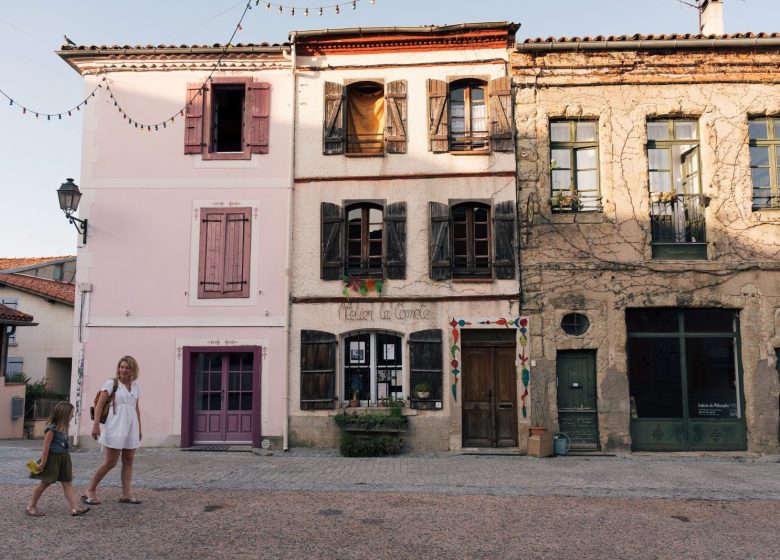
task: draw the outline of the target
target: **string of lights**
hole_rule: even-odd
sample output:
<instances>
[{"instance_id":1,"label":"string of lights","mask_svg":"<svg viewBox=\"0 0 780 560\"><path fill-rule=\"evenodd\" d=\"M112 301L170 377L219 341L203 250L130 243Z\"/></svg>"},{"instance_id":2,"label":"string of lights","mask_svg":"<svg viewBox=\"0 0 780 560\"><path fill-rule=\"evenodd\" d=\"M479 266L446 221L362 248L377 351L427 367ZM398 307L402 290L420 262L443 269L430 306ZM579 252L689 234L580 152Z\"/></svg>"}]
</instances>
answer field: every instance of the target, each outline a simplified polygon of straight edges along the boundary
<instances>
[{"instance_id":1,"label":"string of lights","mask_svg":"<svg viewBox=\"0 0 780 560\"><path fill-rule=\"evenodd\" d=\"M168 124L174 123L177 118L185 116L185 110L200 96L204 94L206 85L212 81L213 74L219 69L237 33L243 30L243 23L248 12L252 10L252 6L259 7L261 0L248 0L241 15L229 39L224 45L219 57L195 96L168 118L154 123L146 123L136 120L122 107L115 93L111 88L110 81L104 76L101 81L82 101L72 108L64 111L51 113L33 110L15 100L0 88L0 94L8 100L11 107L17 107L26 115L34 115L36 119L44 117L51 122L53 116L60 121L63 116L73 116L73 112L79 112L104 86L118 112L128 124L139 130L149 132L167 128ZM322 16L326 10L334 10L337 15L341 12L341 7L351 7L354 11L362 0L349 0L347 1L313 8L267 2L263 2L266 11L275 11L281 14L289 13L292 17L297 14L305 16L315 12ZM371 5L375 4L376 0L370 0Z\"/></svg>"}]
</instances>

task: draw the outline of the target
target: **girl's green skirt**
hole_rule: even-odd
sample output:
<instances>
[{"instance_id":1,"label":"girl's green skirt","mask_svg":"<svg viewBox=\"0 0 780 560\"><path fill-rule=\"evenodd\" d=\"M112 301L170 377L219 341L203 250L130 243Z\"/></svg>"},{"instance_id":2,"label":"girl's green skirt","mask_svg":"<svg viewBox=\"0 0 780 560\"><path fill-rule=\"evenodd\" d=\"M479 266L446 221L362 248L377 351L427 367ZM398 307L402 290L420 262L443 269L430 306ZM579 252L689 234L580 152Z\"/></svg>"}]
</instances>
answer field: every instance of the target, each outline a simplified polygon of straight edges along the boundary
<instances>
[{"instance_id":1,"label":"girl's green skirt","mask_svg":"<svg viewBox=\"0 0 780 560\"><path fill-rule=\"evenodd\" d=\"M40 480L45 483L52 484L56 482L72 482L72 465L70 456L68 452L59 454L49 454L44 470L37 474L30 474L29 478Z\"/></svg>"}]
</instances>

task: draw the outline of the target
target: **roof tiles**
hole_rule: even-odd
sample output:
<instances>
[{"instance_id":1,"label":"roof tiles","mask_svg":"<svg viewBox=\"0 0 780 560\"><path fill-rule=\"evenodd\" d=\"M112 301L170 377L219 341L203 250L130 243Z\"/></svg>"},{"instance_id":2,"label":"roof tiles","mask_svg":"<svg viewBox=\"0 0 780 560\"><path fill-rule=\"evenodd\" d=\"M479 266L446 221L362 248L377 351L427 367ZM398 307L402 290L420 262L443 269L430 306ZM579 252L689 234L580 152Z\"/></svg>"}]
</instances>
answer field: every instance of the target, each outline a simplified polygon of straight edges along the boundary
<instances>
[{"instance_id":1,"label":"roof tiles","mask_svg":"<svg viewBox=\"0 0 780 560\"><path fill-rule=\"evenodd\" d=\"M7 306L0 304L0 323L4 320L17 321L23 321L32 323L33 320L33 316L11 308Z\"/></svg>"},{"instance_id":2,"label":"roof tiles","mask_svg":"<svg viewBox=\"0 0 780 560\"><path fill-rule=\"evenodd\" d=\"M73 305L75 301L75 284L63 282L13 273L5 274L0 274L0 284L16 288L67 304Z\"/></svg>"},{"instance_id":3,"label":"roof tiles","mask_svg":"<svg viewBox=\"0 0 780 560\"><path fill-rule=\"evenodd\" d=\"M14 258L0 258L0 271L47 264L47 263L61 261L75 258L75 255L66 255L62 256L42 257Z\"/></svg>"}]
</instances>

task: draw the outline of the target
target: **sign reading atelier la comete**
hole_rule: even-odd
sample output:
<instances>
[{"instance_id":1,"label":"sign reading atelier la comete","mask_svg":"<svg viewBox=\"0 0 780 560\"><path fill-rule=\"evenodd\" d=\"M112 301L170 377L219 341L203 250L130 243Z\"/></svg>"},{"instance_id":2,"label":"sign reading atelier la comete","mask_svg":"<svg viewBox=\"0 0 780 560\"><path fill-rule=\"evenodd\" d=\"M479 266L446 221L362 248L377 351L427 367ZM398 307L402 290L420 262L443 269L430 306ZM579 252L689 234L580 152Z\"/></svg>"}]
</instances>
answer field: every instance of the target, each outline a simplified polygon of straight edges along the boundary
<instances>
[{"instance_id":1,"label":"sign reading atelier la comete","mask_svg":"<svg viewBox=\"0 0 780 560\"><path fill-rule=\"evenodd\" d=\"M352 303L343 303L339 305L338 313L340 319L346 322L357 321L390 320L427 320L431 318L432 312L430 305L423 303L401 303L383 302L378 304Z\"/></svg>"}]
</instances>

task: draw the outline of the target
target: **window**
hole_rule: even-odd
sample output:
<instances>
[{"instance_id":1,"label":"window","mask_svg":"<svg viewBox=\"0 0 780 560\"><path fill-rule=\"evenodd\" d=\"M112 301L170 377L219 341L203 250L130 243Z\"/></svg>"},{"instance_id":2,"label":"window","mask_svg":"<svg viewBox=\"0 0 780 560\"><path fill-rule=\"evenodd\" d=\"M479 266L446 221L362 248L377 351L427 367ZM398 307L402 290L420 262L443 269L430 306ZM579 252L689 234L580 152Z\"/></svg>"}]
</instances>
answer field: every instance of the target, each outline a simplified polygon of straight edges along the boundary
<instances>
[{"instance_id":1,"label":"window","mask_svg":"<svg viewBox=\"0 0 780 560\"><path fill-rule=\"evenodd\" d=\"M18 298L14 297L4 297L0 299L0 304L4 305L12 309L18 309ZM7 340L9 345L17 345L16 335L16 331L15 327L7 326L6 329L8 333L10 333Z\"/></svg>"},{"instance_id":2,"label":"window","mask_svg":"<svg viewBox=\"0 0 780 560\"><path fill-rule=\"evenodd\" d=\"M6 375L15 375L23 373L23 357L7 357Z\"/></svg>"},{"instance_id":3,"label":"window","mask_svg":"<svg viewBox=\"0 0 780 560\"><path fill-rule=\"evenodd\" d=\"M647 122L647 141L653 256L659 258L706 259L705 199L701 193L698 130L696 121L687 119L666 119Z\"/></svg>"},{"instance_id":4,"label":"window","mask_svg":"<svg viewBox=\"0 0 780 560\"><path fill-rule=\"evenodd\" d=\"M754 210L765 208L780 208L780 118L751 118L749 122L749 140L751 163L751 170L753 189L753 201L752 206Z\"/></svg>"},{"instance_id":5,"label":"window","mask_svg":"<svg viewBox=\"0 0 780 560\"><path fill-rule=\"evenodd\" d=\"M441 80L429 79L427 83L428 97L428 116L429 150L433 152L472 152L513 151L511 93L511 82L509 77L502 77L488 82L477 79L459 79L448 83Z\"/></svg>"},{"instance_id":6,"label":"window","mask_svg":"<svg viewBox=\"0 0 780 560\"><path fill-rule=\"evenodd\" d=\"M210 208L201 208L200 214L199 266L198 271L198 299L219 298L249 298L250 249L251 231L251 208L233 208L229 210Z\"/></svg>"},{"instance_id":7,"label":"window","mask_svg":"<svg viewBox=\"0 0 780 560\"><path fill-rule=\"evenodd\" d=\"M385 84L373 81L361 81L347 85L331 82L325 82L323 133L323 155L346 154L355 156L362 155L381 155L385 153L406 153L407 106L406 95L407 86L405 80L398 80Z\"/></svg>"},{"instance_id":8,"label":"window","mask_svg":"<svg viewBox=\"0 0 780 560\"><path fill-rule=\"evenodd\" d=\"M409 339L410 359L410 397L411 407L425 409L441 407L442 393L442 330L435 329L410 333ZM423 399L418 397L415 393L415 387L422 384L427 385L430 389L428 399Z\"/></svg>"},{"instance_id":9,"label":"window","mask_svg":"<svg viewBox=\"0 0 780 560\"><path fill-rule=\"evenodd\" d=\"M343 349L344 379L343 400L350 400L356 394L362 403L375 402L387 399L403 399L402 340L400 336L386 331L355 332L345 337Z\"/></svg>"},{"instance_id":10,"label":"window","mask_svg":"<svg viewBox=\"0 0 780 560\"><path fill-rule=\"evenodd\" d=\"M579 313L568 313L563 316L561 322L561 327L567 335L576 336L581 336L589 329L589 321L586 315Z\"/></svg>"},{"instance_id":11,"label":"window","mask_svg":"<svg viewBox=\"0 0 780 560\"><path fill-rule=\"evenodd\" d=\"M269 149L269 131L270 87L268 83L255 82L252 78L220 78L211 78L209 84L197 83L188 85L185 130L185 154L201 154L204 159L250 159L253 153L266 154Z\"/></svg>"},{"instance_id":12,"label":"window","mask_svg":"<svg viewBox=\"0 0 780 560\"><path fill-rule=\"evenodd\" d=\"M488 205L478 202L460 202L450 205L433 202L429 202L430 220L429 256L430 258L430 277L438 280L453 278L493 279L494 274L497 279L512 279L515 275L515 205L513 201L506 201L496 205L492 210Z\"/></svg>"},{"instance_id":13,"label":"window","mask_svg":"<svg viewBox=\"0 0 780 560\"><path fill-rule=\"evenodd\" d=\"M387 279L405 279L406 261L405 255L406 239L406 202L401 202L386 205L380 202L360 202L346 205L346 213L343 207L332 203L321 203L321 278L325 280L339 280L345 275L381 277Z\"/></svg>"},{"instance_id":14,"label":"window","mask_svg":"<svg viewBox=\"0 0 780 560\"><path fill-rule=\"evenodd\" d=\"M589 211L601 210L601 202L599 180L597 123L593 121L552 121L550 125L551 202L552 212Z\"/></svg>"}]
</instances>

